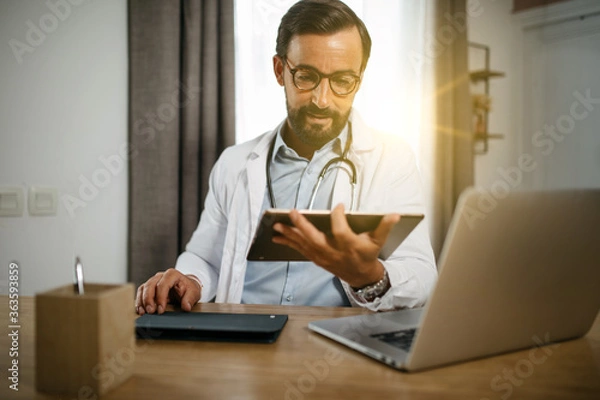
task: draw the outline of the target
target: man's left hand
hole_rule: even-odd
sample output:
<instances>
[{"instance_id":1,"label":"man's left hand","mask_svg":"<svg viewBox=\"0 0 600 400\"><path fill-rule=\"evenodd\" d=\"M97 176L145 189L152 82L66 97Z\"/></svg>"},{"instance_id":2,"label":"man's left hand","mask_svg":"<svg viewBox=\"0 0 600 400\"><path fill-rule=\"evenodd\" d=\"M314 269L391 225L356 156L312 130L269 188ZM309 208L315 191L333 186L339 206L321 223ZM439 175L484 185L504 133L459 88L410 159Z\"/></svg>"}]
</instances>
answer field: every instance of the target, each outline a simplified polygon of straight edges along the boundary
<instances>
[{"instance_id":1,"label":"man's left hand","mask_svg":"<svg viewBox=\"0 0 600 400\"><path fill-rule=\"evenodd\" d=\"M378 259L378 255L392 228L400 219L400 214L386 214L374 231L357 234L348 225L344 210L344 206L340 204L331 211L331 227L332 235L328 236L320 231L295 209L290 212L290 217L293 227L278 222L273 229L282 235L273 237L273 242L291 247L299 252L316 264L330 272L353 287L360 288L379 281L384 275L384 267Z\"/></svg>"}]
</instances>

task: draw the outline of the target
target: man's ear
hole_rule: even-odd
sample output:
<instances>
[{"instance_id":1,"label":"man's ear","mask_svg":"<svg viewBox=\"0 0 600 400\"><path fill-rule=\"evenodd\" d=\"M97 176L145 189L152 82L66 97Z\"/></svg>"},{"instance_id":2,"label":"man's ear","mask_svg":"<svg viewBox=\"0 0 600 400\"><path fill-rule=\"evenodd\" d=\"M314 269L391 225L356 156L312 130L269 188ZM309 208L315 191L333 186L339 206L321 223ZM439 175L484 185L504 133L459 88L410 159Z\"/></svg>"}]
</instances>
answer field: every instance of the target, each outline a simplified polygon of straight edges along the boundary
<instances>
[{"instance_id":1,"label":"man's ear","mask_svg":"<svg viewBox=\"0 0 600 400\"><path fill-rule=\"evenodd\" d=\"M273 56L273 67L274 73L278 82L280 86L284 85L283 75L284 71L284 67L283 60L278 55L274 55L276 56Z\"/></svg>"}]
</instances>

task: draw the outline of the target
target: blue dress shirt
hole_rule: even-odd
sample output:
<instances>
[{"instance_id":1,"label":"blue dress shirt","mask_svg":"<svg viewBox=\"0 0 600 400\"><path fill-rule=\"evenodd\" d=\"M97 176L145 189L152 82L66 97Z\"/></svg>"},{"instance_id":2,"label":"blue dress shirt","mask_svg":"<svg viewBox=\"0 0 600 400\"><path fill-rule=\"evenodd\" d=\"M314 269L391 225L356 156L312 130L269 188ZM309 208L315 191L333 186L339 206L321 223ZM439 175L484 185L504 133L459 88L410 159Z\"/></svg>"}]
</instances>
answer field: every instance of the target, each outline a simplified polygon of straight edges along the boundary
<instances>
[{"instance_id":1,"label":"blue dress shirt","mask_svg":"<svg viewBox=\"0 0 600 400\"><path fill-rule=\"evenodd\" d=\"M248 262L241 303L296 305L351 306L339 280L332 274L311 262ZM295 209L307 209L313 189L324 166L331 159L340 155L347 138L347 126L340 135L315 152L311 160L301 157L283 141L280 129L276 137L271 166L272 188L277 208ZM331 197L335 180L339 169L329 169L326 174L316 195L313 209L332 209ZM270 203L267 188L265 189L261 213L265 210L272 207Z\"/></svg>"}]
</instances>

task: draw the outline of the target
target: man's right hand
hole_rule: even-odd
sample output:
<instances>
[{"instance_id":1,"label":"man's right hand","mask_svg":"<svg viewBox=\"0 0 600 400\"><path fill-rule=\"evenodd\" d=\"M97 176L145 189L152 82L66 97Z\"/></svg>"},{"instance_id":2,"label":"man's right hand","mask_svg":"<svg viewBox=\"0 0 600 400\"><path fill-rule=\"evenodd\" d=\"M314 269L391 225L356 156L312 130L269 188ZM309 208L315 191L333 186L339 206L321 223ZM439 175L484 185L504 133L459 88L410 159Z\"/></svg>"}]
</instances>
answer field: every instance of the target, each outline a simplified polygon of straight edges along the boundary
<instances>
[{"instance_id":1,"label":"man's right hand","mask_svg":"<svg viewBox=\"0 0 600 400\"><path fill-rule=\"evenodd\" d=\"M146 313L151 314L157 312L161 315L165 310L167 303L181 303L181 308L185 311L191 311L192 307L200 300L201 294L201 286L197 280L183 274L174 268L171 268L163 272L159 272L148 280L138 288L135 305L137 314L142 315Z\"/></svg>"}]
</instances>

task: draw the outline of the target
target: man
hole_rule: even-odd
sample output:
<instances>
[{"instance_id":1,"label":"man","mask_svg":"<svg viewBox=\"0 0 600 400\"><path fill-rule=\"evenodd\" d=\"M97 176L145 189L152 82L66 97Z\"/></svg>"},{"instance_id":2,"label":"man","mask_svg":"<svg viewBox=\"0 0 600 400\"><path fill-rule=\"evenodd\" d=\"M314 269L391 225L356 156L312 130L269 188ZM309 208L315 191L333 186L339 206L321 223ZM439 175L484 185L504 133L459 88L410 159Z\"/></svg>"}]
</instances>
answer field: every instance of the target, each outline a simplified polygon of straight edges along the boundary
<instances>
[{"instance_id":1,"label":"man","mask_svg":"<svg viewBox=\"0 0 600 400\"><path fill-rule=\"evenodd\" d=\"M276 129L248 142L226 149L213 168L204 209L198 227L174 268L158 273L138 288L136 307L138 314L163 312L168 301L179 302L183 310L188 311L199 301L340 306L351 305L380 310L424 305L438 275L425 223L421 223L387 260L379 260L377 256L394 223L399 219L398 213L423 213L420 183L414 158L407 145L398 139L367 128L352 108L370 54L371 40L364 23L340 0L302 0L291 7L281 21L273 64L276 79L285 91L288 116ZM269 208L307 209L320 171L327 171L314 199L314 208L332 209L332 237L325 236L295 210L290 215L293 226L276 224L274 228L281 233L274 241L295 248L313 262L246 262L246 256L262 211ZM360 211L387 213L375 231L357 235L348 226L344 213L351 203ZM349 162L338 162L339 168L325 168L328 161L341 156L347 158L356 168L356 193L351 191L347 175L353 176Z\"/></svg>"}]
</instances>

